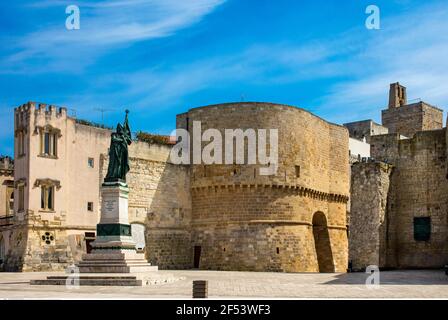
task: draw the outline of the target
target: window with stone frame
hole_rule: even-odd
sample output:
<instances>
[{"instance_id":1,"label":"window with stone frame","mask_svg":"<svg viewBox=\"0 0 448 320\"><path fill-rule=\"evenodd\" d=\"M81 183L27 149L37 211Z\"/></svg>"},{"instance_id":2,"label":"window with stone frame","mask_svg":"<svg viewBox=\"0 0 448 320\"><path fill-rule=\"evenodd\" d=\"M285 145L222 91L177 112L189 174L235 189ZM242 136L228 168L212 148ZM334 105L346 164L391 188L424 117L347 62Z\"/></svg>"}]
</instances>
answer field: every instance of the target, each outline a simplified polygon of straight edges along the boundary
<instances>
[{"instance_id":1,"label":"window with stone frame","mask_svg":"<svg viewBox=\"0 0 448 320\"><path fill-rule=\"evenodd\" d=\"M94 158L88 158L88 165L90 168L94 168Z\"/></svg>"},{"instance_id":2,"label":"window with stone frame","mask_svg":"<svg viewBox=\"0 0 448 320\"><path fill-rule=\"evenodd\" d=\"M54 186L50 186L48 185L46 186L41 186L41 209L44 210L49 211L53 211L54 209Z\"/></svg>"},{"instance_id":3,"label":"window with stone frame","mask_svg":"<svg viewBox=\"0 0 448 320\"><path fill-rule=\"evenodd\" d=\"M39 127L40 141L40 156L47 157L56 158L58 153L58 139L60 135L60 130L47 125L46 127Z\"/></svg>"},{"instance_id":4,"label":"window with stone frame","mask_svg":"<svg viewBox=\"0 0 448 320\"><path fill-rule=\"evenodd\" d=\"M87 205L87 209L89 212L93 212L93 202L88 202Z\"/></svg>"},{"instance_id":5,"label":"window with stone frame","mask_svg":"<svg viewBox=\"0 0 448 320\"><path fill-rule=\"evenodd\" d=\"M18 186L18 211L20 212L24 210L24 202L25 190L25 186L22 184Z\"/></svg>"},{"instance_id":6,"label":"window with stone frame","mask_svg":"<svg viewBox=\"0 0 448 320\"><path fill-rule=\"evenodd\" d=\"M24 156L25 154L25 133L23 130L19 130L16 132L17 142L17 156L20 157Z\"/></svg>"}]
</instances>

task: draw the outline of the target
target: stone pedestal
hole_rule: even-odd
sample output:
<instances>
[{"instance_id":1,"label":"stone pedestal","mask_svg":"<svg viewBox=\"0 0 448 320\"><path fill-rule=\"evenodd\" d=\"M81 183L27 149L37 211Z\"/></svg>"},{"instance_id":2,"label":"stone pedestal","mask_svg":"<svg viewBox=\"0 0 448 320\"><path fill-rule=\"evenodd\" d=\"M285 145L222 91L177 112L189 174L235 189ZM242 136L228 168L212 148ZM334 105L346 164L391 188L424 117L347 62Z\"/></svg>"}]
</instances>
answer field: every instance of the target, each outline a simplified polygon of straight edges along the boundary
<instances>
[{"instance_id":1,"label":"stone pedestal","mask_svg":"<svg viewBox=\"0 0 448 320\"><path fill-rule=\"evenodd\" d=\"M97 226L97 238L92 244L92 252L84 255L81 262L77 266L79 269L80 273L139 273L153 271L157 271L157 267L152 265L145 260L144 254L136 252L136 247L131 234L131 228L128 218L128 197L129 189L126 183L120 181L103 183L101 190L102 199L101 214L100 222Z\"/></svg>"},{"instance_id":2,"label":"stone pedestal","mask_svg":"<svg viewBox=\"0 0 448 320\"><path fill-rule=\"evenodd\" d=\"M169 282L180 280L169 275L161 275L154 271L158 270L157 266L153 266L145 260L144 254L136 252L136 248L131 233L131 227L128 220L128 196L129 190L125 182L117 181L103 184L101 189L102 199L102 205L100 222L97 226L97 238L92 244L92 252L83 255L82 260L77 266L80 274L49 276L44 280L31 280L30 285L69 285L74 278L77 285L98 286L138 286ZM77 268L72 268L75 273Z\"/></svg>"}]
</instances>

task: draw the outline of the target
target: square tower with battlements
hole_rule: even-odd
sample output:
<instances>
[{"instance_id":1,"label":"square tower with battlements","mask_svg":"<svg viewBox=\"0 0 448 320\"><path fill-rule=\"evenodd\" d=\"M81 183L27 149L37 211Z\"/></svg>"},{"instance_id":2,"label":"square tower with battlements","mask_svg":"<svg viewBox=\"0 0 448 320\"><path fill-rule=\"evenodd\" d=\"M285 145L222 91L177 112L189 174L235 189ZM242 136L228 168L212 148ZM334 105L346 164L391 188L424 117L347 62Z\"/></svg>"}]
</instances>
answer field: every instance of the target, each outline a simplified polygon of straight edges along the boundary
<instances>
[{"instance_id":1,"label":"square tower with battlements","mask_svg":"<svg viewBox=\"0 0 448 320\"><path fill-rule=\"evenodd\" d=\"M407 137L413 137L416 132L429 130L440 129L443 127L443 110L422 101L408 104L407 97L406 88L397 82L390 85L389 100L388 109L382 111L382 125L388 128L390 133L398 133Z\"/></svg>"}]
</instances>

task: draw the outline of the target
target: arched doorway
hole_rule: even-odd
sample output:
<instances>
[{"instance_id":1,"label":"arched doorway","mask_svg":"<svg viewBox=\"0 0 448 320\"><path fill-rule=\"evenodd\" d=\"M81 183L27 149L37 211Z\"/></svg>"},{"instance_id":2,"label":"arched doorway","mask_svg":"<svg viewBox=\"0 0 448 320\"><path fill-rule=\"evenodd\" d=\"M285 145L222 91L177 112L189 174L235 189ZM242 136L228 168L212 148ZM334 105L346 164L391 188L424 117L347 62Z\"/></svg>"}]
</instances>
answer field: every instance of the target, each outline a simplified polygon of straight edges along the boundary
<instances>
[{"instance_id":1,"label":"arched doorway","mask_svg":"<svg viewBox=\"0 0 448 320\"><path fill-rule=\"evenodd\" d=\"M319 272L326 273L334 272L334 265L332 252L329 234L328 229L327 220L325 214L321 212L316 212L313 216L312 225L313 223L313 233L316 253L319 270Z\"/></svg>"},{"instance_id":2,"label":"arched doorway","mask_svg":"<svg viewBox=\"0 0 448 320\"><path fill-rule=\"evenodd\" d=\"M144 252L145 246L146 246L145 233L145 225L138 223L132 223L131 226L132 237L135 243L136 243L136 247L138 252Z\"/></svg>"}]
</instances>

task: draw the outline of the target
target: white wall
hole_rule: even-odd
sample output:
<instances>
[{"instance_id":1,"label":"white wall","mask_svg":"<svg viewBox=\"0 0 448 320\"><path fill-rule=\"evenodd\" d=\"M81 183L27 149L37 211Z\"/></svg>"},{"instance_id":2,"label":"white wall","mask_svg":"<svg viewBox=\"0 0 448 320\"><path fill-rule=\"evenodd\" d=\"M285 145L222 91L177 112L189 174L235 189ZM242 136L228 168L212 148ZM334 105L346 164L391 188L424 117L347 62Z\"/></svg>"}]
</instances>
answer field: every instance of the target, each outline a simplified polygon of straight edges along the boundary
<instances>
[{"instance_id":1,"label":"white wall","mask_svg":"<svg viewBox=\"0 0 448 320\"><path fill-rule=\"evenodd\" d=\"M362 158L364 157L369 158L370 156L370 144L364 141L358 140L353 138L349 138L349 148L351 157L356 157L360 156Z\"/></svg>"}]
</instances>

